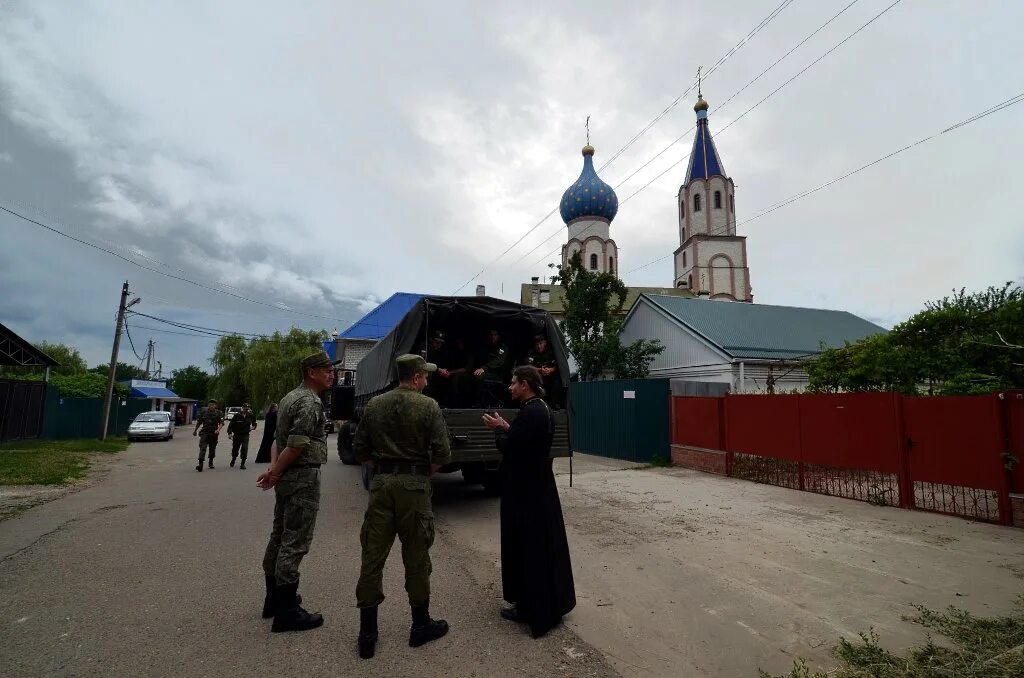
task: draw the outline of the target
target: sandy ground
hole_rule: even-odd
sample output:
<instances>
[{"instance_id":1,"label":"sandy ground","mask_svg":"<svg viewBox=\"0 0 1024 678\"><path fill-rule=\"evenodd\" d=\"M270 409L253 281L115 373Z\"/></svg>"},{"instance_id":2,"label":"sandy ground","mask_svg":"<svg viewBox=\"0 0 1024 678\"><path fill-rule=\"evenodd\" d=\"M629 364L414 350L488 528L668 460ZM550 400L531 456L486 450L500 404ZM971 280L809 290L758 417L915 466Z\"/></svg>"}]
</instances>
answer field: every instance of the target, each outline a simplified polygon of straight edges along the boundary
<instances>
[{"instance_id":1,"label":"sandy ground","mask_svg":"<svg viewBox=\"0 0 1024 678\"><path fill-rule=\"evenodd\" d=\"M577 457L574 487L568 490L568 476L559 475L580 602L568 626L606 655L623 676L756 676L758 667L783 673L798 655L821 667L834 666L828 653L837 640L874 627L887 647L900 650L924 639L924 630L900 620L918 603L940 609L953 604L982 615L1011 612L1014 599L1024 591L1024 530L970 522L955 517L883 507L742 481L681 469L608 470L611 461Z\"/></svg>"},{"instance_id":2,"label":"sandy ground","mask_svg":"<svg viewBox=\"0 0 1024 678\"><path fill-rule=\"evenodd\" d=\"M100 479L79 490L0 523L0 676L204 676L301 675L334 676L615 676L608 662L565 626L535 642L523 628L500 619L500 585L494 565L451 530L452 517L477 500L494 505L496 500L455 481L437 486L439 535L432 553L434 563L432 613L452 623L448 637L418 649L408 648L409 608L404 594L400 553L393 551L385 577L387 599L381 609L381 640L376 659L360 661L354 649L359 620L353 597L359 562L358 533L366 498L355 468L342 466L334 456L324 468L322 507L312 550L303 563L301 589L310 609L324 612L325 626L305 633L273 634L259 615L263 594L261 559L271 521L273 496L255 488L258 465L244 471L229 468L222 448L214 471L195 472L195 439L178 435L173 442L133 444ZM448 496L472 489L464 499Z\"/></svg>"},{"instance_id":3,"label":"sandy ground","mask_svg":"<svg viewBox=\"0 0 1024 678\"><path fill-rule=\"evenodd\" d=\"M325 612L325 628L301 634L270 634L257 614L262 584L258 567L273 499L253 488L256 472L229 469L222 450L215 472L195 473L192 439L182 436L172 442L136 444L97 483L0 523L0 663L12 675L250 675L258 671L328 675L517 676L757 676L757 669L783 672L798 655L820 666L832 665L827 651L839 638L875 627L888 647L899 649L924 639L922 630L899 619L918 603L940 608L953 603L984 614L1006 613L1024 586L1024 531L810 494L677 469L645 469L611 460L578 455L571 489L566 460L556 462L580 603L563 627L539 642L496 616L500 601L497 500L453 475L434 480L438 538L434 551L434 611L453 623L450 637L416 651L405 646L408 620L397 551L388 567L380 653L372 663L359 663L352 646L358 623L352 600L358 561L357 533L365 498L356 470L332 459L324 469L323 504L313 549L304 564L302 589L311 607Z\"/></svg>"}]
</instances>

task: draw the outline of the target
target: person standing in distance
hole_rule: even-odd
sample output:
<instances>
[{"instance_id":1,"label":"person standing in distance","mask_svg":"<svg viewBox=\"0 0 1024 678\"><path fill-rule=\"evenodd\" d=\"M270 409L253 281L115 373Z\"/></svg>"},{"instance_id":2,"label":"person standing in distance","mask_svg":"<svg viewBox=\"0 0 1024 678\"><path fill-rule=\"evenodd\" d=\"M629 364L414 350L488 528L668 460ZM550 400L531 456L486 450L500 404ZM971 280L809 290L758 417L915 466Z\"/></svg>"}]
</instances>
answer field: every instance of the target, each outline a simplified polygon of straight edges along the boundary
<instances>
[{"instance_id":1,"label":"person standing in distance","mask_svg":"<svg viewBox=\"0 0 1024 678\"><path fill-rule=\"evenodd\" d=\"M334 378L333 363L326 352L318 352L300 361L303 382L280 400L275 444L269 469L258 477L256 485L265 490L274 487L275 499L273 526L263 562L266 585L263 618L274 616L272 632L314 629L324 624L322 615L308 612L300 606L301 599L297 594L299 583L299 565L310 548L319 507L321 475L320 466L327 461L326 422L320 394L332 385Z\"/></svg>"},{"instance_id":2,"label":"person standing in distance","mask_svg":"<svg viewBox=\"0 0 1024 678\"><path fill-rule=\"evenodd\" d=\"M194 437L199 436L199 455L196 470L202 473L207 451L209 451L209 468L214 469L213 461L219 434L223 426L223 415L218 409L218 402L214 399L209 399L207 408L200 412L197 417L193 433Z\"/></svg>"},{"instance_id":3,"label":"person standing in distance","mask_svg":"<svg viewBox=\"0 0 1024 678\"><path fill-rule=\"evenodd\" d=\"M432 619L429 614L431 561L428 553L435 536L432 508L430 476L450 460L451 454L446 424L436 401L422 394L431 373L438 368L418 355L406 354L396 358L399 387L369 400L359 424L354 445L355 456L361 463L374 466L375 470L361 533L362 563L356 594L360 614L359 653L363 659L373 658L378 637L377 614L379 605L384 599L382 584L383 569L397 533L401 542L406 585L412 616L409 645L417 647L443 636L450 630L446 621Z\"/></svg>"},{"instance_id":4,"label":"person standing in distance","mask_svg":"<svg viewBox=\"0 0 1024 678\"><path fill-rule=\"evenodd\" d=\"M247 459L249 438L251 431L255 430L257 426L256 416L250 408L249 404L245 402L241 411L233 417L228 427L228 435L232 440L232 445L230 466L234 467L237 457L241 454L240 470L245 470L245 464Z\"/></svg>"}]
</instances>

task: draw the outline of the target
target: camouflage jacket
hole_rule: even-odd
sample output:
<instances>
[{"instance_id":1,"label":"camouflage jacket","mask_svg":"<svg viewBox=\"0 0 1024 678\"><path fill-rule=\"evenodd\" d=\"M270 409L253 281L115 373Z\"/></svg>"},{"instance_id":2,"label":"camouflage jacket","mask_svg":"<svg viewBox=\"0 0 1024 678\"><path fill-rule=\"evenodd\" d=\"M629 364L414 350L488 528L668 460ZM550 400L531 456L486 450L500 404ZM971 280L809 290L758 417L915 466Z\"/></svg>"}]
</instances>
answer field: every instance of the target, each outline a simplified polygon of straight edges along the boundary
<instances>
[{"instance_id":1,"label":"camouflage jacket","mask_svg":"<svg viewBox=\"0 0 1024 678\"><path fill-rule=\"evenodd\" d=\"M254 412L239 411L232 419L228 427L228 432L234 435L238 435L247 436L256 426L256 416Z\"/></svg>"},{"instance_id":2,"label":"camouflage jacket","mask_svg":"<svg viewBox=\"0 0 1024 678\"><path fill-rule=\"evenodd\" d=\"M507 373L509 369L511 356L505 343L501 343L496 346L490 345L481 356L478 366L484 369L485 373L495 375L503 379L507 378Z\"/></svg>"},{"instance_id":3,"label":"camouflage jacket","mask_svg":"<svg viewBox=\"0 0 1024 678\"><path fill-rule=\"evenodd\" d=\"M199 433L205 435L213 434L217 432L218 426L223 423L223 414L217 409L211 410L205 407L197 414L196 422L199 427Z\"/></svg>"},{"instance_id":4,"label":"camouflage jacket","mask_svg":"<svg viewBox=\"0 0 1024 678\"><path fill-rule=\"evenodd\" d=\"M279 403L278 422L275 438L278 451L282 452L288 447L304 451L292 464L322 464L327 462L327 445L325 429L326 419L320 397L302 383L283 397Z\"/></svg>"},{"instance_id":5,"label":"camouflage jacket","mask_svg":"<svg viewBox=\"0 0 1024 678\"><path fill-rule=\"evenodd\" d=\"M355 456L361 463L375 458L444 465L450 461L451 455L447 426L436 401L411 389L400 387L370 399L358 424L354 445Z\"/></svg>"}]
</instances>

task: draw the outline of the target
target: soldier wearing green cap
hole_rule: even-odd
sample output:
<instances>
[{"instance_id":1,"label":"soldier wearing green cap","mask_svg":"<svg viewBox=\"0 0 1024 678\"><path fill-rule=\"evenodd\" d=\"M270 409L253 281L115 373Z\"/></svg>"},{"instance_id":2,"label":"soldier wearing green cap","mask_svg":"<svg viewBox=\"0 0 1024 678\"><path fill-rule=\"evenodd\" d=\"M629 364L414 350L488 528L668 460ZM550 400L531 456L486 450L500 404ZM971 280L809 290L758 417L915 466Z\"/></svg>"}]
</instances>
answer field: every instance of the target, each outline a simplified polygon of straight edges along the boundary
<instances>
[{"instance_id":1,"label":"soldier wearing green cap","mask_svg":"<svg viewBox=\"0 0 1024 678\"><path fill-rule=\"evenodd\" d=\"M236 460L240 453L241 457L240 470L244 470L247 458L249 437L251 432L258 426L255 414L251 409L249 403L242 405L242 410L233 417L228 427L228 435L232 440L232 445L230 466L234 468Z\"/></svg>"},{"instance_id":2,"label":"soldier wearing green cap","mask_svg":"<svg viewBox=\"0 0 1024 678\"><path fill-rule=\"evenodd\" d=\"M399 387L370 400L359 423L354 444L355 455L360 462L373 466L375 470L361 533L362 563L356 594L360 614L359 653L362 658L372 658L378 637L377 618L378 605L383 601L382 572L396 535L401 541L406 585L412 616L409 645L417 647L443 636L449 631L447 622L430 618L429 611L431 560L428 553L434 539L430 476L451 459L447 428L437 402L422 394L430 374L438 369L419 355L407 354L396 358Z\"/></svg>"},{"instance_id":3,"label":"soldier wearing green cap","mask_svg":"<svg viewBox=\"0 0 1024 678\"><path fill-rule=\"evenodd\" d=\"M327 445L325 431L325 418L320 394L334 382L334 363L325 352L319 352L303 359L300 363L303 381L299 386L283 397L279 404L278 423L270 468L257 479L257 485L264 490L274 487L275 501L273 526L263 563L266 582L266 596L263 609L263 618L274 617L273 632L313 629L322 625L323 617L318 613L309 613L300 606L301 598L297 593L299 582L299 565L310 547L319 506L320 492L320 466L327 461Z\"/></svg>"}]
</instances>

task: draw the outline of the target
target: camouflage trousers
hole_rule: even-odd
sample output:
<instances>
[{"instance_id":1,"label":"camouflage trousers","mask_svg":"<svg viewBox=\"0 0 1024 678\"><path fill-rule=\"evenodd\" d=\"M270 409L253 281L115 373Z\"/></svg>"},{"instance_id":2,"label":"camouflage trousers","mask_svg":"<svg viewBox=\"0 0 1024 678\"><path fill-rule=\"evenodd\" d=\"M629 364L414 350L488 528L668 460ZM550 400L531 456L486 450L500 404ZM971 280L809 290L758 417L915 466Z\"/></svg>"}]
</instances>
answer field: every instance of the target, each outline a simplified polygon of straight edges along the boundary
<instances>
[{"instance_id":1,"label":"camouflage trousers","mask_svg":"<svg viewBox=\"0 0 1024 678\"><path fill-rule=\"evenodd\" d=\"M248 452L249 435L245 435L234 433L232 439L232 447L231 454L232 460L236 459L240 453L243 464L246 461Z\"/></svg>"},{"instance_id":2,"label":"camouflage trousers","mask_svg":"<svg viewBox=\"0 0 1024 678\"><path fill-rule=\"evenodd\" d=\"M298 581L300 563L310 548L319 507L321 471L318 467L288 469L275 486L275 502L273 526L263 562L264 573L275 577L278 585L291 584Z\"/></svg>"},{"instance_id":3,"label":"camouflage trousers","mask_svg":"<svg viewBox=\"0 0 1024 678\"><path fill-rule=\"evenodd\" d=\"M207 454L207 449L209 452L209 458L212 462L215 456L215 452L218 440L218 435L215 433L199 433L199 455L198 459L201 465L203 463Z\"/></svg>"},{"instance_id":4,"label":"camouflage trousers","mask_svg":"<svg viewBox=\"0 0 1024 678\"><path fill-rule=\"evenodd\" d=\"M429 478L424 476L385 474L376 474L371 482L369 499L360 535L362 550L362 565L356 593L358 607L372 607L380 604L384 599L382 584L383 569L397 534L402 546L402 557L405 569L405 586L411 606L428 602L430 595L430 576L432 568L429 552L434 540L434 520L431 502L431 486Z\"/></svg>"}]
</instances>

